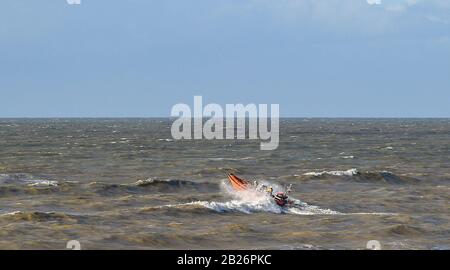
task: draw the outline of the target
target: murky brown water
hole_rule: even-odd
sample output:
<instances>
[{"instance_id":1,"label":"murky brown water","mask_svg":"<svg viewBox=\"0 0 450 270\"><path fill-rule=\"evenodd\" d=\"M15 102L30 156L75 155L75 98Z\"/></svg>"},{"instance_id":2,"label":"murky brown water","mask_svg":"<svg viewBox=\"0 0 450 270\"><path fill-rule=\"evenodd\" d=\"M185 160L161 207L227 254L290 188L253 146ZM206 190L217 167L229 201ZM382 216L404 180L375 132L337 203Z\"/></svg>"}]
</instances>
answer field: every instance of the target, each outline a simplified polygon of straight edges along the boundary
<instances>
[{"instance_id":1,"label":"murky brown water","mask_svg":"<svg viewBox=\"0 0 450 270\"><path fill-rule=\"evenodd\" d=\"M280 147L274 151L259 151L259 141L171 141L170 119L56 119L50 120L2 119L0 126L0 249L64 249L68 240L79 240L83 249L222 249L233 248L264 249L364 249L368 240L378 240L385 249L450 249L450 119L418 120L393 119L389 120L365 119L282 119L280 125ZM263 180L275 186L294 184L293 197L299 200L296 209L282 209L266 198L246 198L234 196L224 184L228 170L246 178Z\"/></svg>"}]
</instances>

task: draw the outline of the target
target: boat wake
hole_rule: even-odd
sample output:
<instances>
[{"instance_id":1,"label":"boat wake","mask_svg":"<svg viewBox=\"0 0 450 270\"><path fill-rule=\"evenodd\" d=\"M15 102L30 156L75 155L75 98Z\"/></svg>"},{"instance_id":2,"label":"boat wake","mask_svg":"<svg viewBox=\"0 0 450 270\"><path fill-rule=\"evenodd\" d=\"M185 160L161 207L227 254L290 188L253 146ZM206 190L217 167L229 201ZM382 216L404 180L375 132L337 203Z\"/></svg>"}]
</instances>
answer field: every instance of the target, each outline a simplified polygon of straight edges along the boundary
<instances>
[{"instance_id":1,"label":"boat wake","mask_svg":"<svg viewBox=\"0 0 450 270\"><path fill-rule=\"evenodd\" d=\"M296 199L290 199L294 202L288 207L281 207L277 205L273 199L265 194L255 190L246 190L237 192L224 183L222 183L222 188L225 193L233 199L224 202L210 201L197 201L188 203L172 205L166 205L166 207L180 207L182 208L192 206L196 206L212 210L219 213L234 212L238 212L247 214L260 213L289 214L302 215L337 215L342 213L328 209L324 209L317 206L311 205ZM278 187L274 187L275 190L280 188Z\"/></svg>"},{"instance_id":2,"label":"boat wake","mask_svg":"<svg viewBox=\"0 0 450 270\"><path fill-rule=\"evenodd\" d=\"M245 201L233 200L226 202L216 202L200 201L188 203L187 205L198 205L221 213L226 212L239 212L247 214L260 213L289 214L304 215L336 215L341 213L328 209L323 209L319 207L302 203L302 205L295 205L288 207L281 207L276 204L269 199L265 200L257 201Z\"/></svg>"},{"instance_id":3,"label":"boat wake","mask_svg":"<svg viewBox=\"0 0 450 270\"><path fill-rule=\"evenodd\" d=\"M355 215L375 215L384 216L397 215L396 213L370 212L345 213L309 204L300 200L291 197L292 204L288 206L282 207L276 204L274 200L266 194L252 189L241 191L236 191L224 182L221 185L221 190L231 199L227 201L195 201L187 203L165 205L157 207L159 209L163 208L182 209L207 209L219 213L242 213L247 214L266 213L281 214L304 215L338 215L342 216ZM261 184L273 187L275 191L280 191L283 189L278 185L266 182L261 182Z\"/></svg>"}]
</instances>

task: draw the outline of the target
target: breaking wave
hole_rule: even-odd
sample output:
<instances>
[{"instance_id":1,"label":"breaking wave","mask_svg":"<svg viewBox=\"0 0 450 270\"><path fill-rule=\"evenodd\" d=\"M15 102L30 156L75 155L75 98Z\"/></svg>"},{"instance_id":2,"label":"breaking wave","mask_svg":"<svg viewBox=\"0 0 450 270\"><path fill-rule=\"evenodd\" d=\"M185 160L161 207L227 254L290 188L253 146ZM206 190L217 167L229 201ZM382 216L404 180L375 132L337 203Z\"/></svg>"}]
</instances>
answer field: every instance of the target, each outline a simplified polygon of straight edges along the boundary
<instances>
[{"instance_id":1,"label":"breaking wave","mask_svg":"<svg viewBox=\"0 0 450 270\"><path fill-rule=\"evenodd\" d=\"M304 215L336 215L341 213L328 209L324 209L317 206L311 205L296 199L291 199L293 202L291 206L287 207L281 207L277 205L273 199L265 194L255 190L240 191L238 192L234 191L226 184L222 183L222 190L226 192L232 199L224 202L210 201L196 201L187 203L172 205L166 205L162 207L176 208L195 207L200 207L212 210L219 213L233 212L237 212L246 214L261 213L289 214ZM272 185L275 190L279 189L277 185Z\"/></svg>"},{"instance_id":2,"label":"breaking wave","mask_svg":"<svg viewBox=\"0 0 450 270\"><path fill-rule=\"evenodd\" d=\"M50 193L55 192L63 188L58 181L46 179L43 177L36 177L30 174L22 173L15 173L13 174L0 174L0 196L13 196L23 194L37 195L42 194L46 194Z\"/></svg>"},{"instance_id":3,"label":"breaking wave","mask_svg":"<svg viewBox=\"0 0 450 270\"><path fill-rule=\"evenodd\" d=\"M33 175L25 173L16 173L12 174L0 174L0 196L6 196L22 194L30 194L35 195L52 193L77 191L82 192L93 192L102 195L117 195L129 193L147 193L151 192L170 193L178 192L181 190L191 192L212 192L220 190L218 183L202 182L197 182L185 180L178 180L170 179L164 180L151 178L123 184L100 182L81 183L76 181L59 180L59 181L47 179L44 177L37 177Z\"/></svg>"},{"instance_id":4,"label":"breaking wave","mask_svg":"<svg viewBox=\"0 0 450 270\"><path fill-rule=\"evenodd\" d=\"M40 178L36 178L36 177L30 174L22 173L15 173L13 174L0 174L0 185L18 185L39 186L43 187L48 186L58 186L58 182L57 181Z\"/></svg>"},{"instance_id":5,"label":"breaking wave","mask_svg":"<svg viewBox=\"0 0 450 270\"><path fill-rule=\"evenodd\" d=\"M58 186L58 182L57 181L47 180L32 180L34 181L30 181L29 186L46 187L51 186L55 187Z\"/></svg>"},{"instance_id":6,"label":"breaking wave","mask_svg":"<svg viewBox=\"0 0 450 270\"><path fill-rule=\"evenodd\" d=\"M139 193L152 192L171 193L180 191L181 188L183 191L202 192L210 192L218 189L218 185L213 183L201 182L197 182L185 180L171 180L173 179L163 180L150 178L143 180L138 180L137 182L129 184L115 184L100 182L92 182L88 184L88 187L93 189L98 193L108 195L112 193Z\"/></svg>"},{"instance_id":7,"label":"breaking wave","mask_svg":"<svg viewBox=\"0 0 450 270\"><path fill-rule=\"evenodd\" d=\"M218 158L210 158L207 160L212 161L236 161L249 160L254 159L254 157L248 156L248 157L232 158L216 157Z\"/></svg>"},{"instance_id":8,"label":"breaking wave","mask_svg":"<svg viewBox=\"0 0 450 270\"><path fill-rule=\"evenodd\" d=\"M265 213L286 214L309 215L336 215L341 213L328 209L323 209L317 206L310 205L303 203L300 205L296 205L289 207L281 207L277 205L269 199L268 200L254 201L243 201L233 200L226 202L215 202L201 201L188 203L188 205L198 205L215 211L220 213L229 212L239 212L247 214L258 213L267 212Z\"/></svg>"},{"instance_id":9,"label":"breaking wave","mask_svg":"<svg viewBox=\"0 0 450 270\"><path fill-rule=\"evenodd\" d=\"M302 174L305 176L313 176L317 177L324 176L352 176L360 174L358 173L360 172L356 169L348 169L350 170L342 171L331 171L313 172L309 172Z\"/></svg>"},{"instance_id":10,"label":"breaking wave","mask_svg":"<svg viewBox=\"0 0 450 270\"><path fill-rule=\"evenodd\" d=\"M10 221L21 221L42 222L51 221L72 222L76 222L75 217L64 213L50 212L43 212L37 211L29 212L15 211L13 212L5 213L0 215L0 219L4 219Z\"/></svg>"},{"instance_id":11,"label":"breaking wave","mask_svg":"<svg viewBox=\"0 0 450 270\"><path fill-rule=\"evenodd\" d=\"M390 183L394 184L411 183L416 183L421 181L417 179L409 176L397 175L391 172L387 171L367 171L363 172L355 168L347 170L319 171L308 172L301 175L295 175L295 177L302 179L331 179L344 178L353 180L358 181L368 181L366 182L376 181Z\"/></svg>"}]
</instances>

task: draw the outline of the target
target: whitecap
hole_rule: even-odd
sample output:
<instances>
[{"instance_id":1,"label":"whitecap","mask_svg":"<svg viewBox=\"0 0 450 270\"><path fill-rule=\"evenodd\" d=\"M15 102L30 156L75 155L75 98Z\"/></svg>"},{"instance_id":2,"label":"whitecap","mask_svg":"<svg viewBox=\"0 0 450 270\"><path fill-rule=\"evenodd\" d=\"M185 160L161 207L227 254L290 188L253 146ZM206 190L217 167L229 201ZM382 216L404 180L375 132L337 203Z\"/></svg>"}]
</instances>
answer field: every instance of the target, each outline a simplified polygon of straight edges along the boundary
<instances>
[{"instance_id":1,"label":"whitecap","mask_svg":"<svg viewBox=\"0 0 450 270\"><path fill-rule=\"evenodd\" d=\"M358 175L359 173L359 171L355 168L350 169L345 171L331 171L313 172L309 172L302 174L305 176L320 176L324 175L341 176L351 176Z\"/></svg>"},{"instance_id":2,"label":"whitecap","mask_svg":"<svg viewBox=\"0 0 450 270\"><path fill-rule=\"evenodd\" d=\"M167 138L165 139L158 139L158 141L172 142L175 140Z\"/></svg>"},{"instance_id":3,"label":"whitecap","mask_svg":"<svg viewBox=\"0 0 450 270\"><path fill-rule=\"evenodd\" d=\"M219 157L215 158L209 158L210 161L231 161L248 160L255 158L253 157L249 157L233 158L228 158Z\"/></svg>"},{"instance_id":4,"label":"whitecap","mask_svg":"<svg viewBox=\"0 0 450 270\"><path fill-rule=\"evenodd\" d=\"M254 190L249 190L237 192L224 183L222 185L223 190L230 195L233 199L225 202L209 201L196 201L188 203L173 205L166 205L162 207L166 207L200 206L220 213L233 212L238 212L247 214L260 213L286 214L303 215L336 215L341 213L328 209L323 209L317 206L311 205L296 199L291 199L292 205L288 207L281 207L275 203L275 201L271 197L264 193ZM268 186L272 186L276 190L281 190L280 186L275 184L265 183ZM263 184L263 180L259 183Z\"/></svg>"},{"instance_id":5,"label":"whitecap","mask_svg":"<svg viewBox=\"0 0 450 270\"><path fill-rule=\"evenodd\" d=\"M27 181L31 183L28 184L28 186L41 187L47 187L51 186L55 187L58 186L58 182L57 181L47 180L31 180Z\"/></svg>"},{"instance_id":6,"label":"whitecap","mask_svg":"<svg viewBox=\"0 0 450 270\"><path fill-rule=\"evenodd\" d=\"M2 216L6 216L4 217L8 216L12 216L17 215L23 213L20 211L14 211L12 212L5 213L0 215Z\"/></svg>"}]
</instances>

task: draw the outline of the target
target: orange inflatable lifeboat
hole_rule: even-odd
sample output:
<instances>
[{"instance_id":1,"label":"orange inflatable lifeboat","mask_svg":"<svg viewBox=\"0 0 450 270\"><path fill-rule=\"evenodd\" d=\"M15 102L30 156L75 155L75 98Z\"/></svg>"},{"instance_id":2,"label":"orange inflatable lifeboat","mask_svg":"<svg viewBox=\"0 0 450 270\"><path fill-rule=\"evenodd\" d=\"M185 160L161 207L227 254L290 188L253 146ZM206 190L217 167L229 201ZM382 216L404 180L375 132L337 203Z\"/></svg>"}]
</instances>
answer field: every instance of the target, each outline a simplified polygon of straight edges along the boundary
<instances>
[{"instance_id":1,"label":"orange inflatable lifeboat","mask_svg":"<svg viewBox=\"0 0 450 270\"><path fill-rule=\"evenodd\" d=\"M247 190L250 186L251 185L250 182L244 179L239 178L235 175L231 173L228 173L228 178L230 181L234 190L239 191Z\"/></svg>"},{"instance_id":2,"label":"orange inflatable lifeboat","mask_svg":"<svg viewBox=\"0 0 450 270\"><path fill-rule=\"evenodd\" d=\"M287 194L291 191L291 186L288 186L286 192L277 192L274 196L272 193L273 190L270 186L270 188L266 190L262 189L255 189L261 192L266 192L275 200L276 204L280 206L281 207L289 206L294 203L291 199L290 201ZM242 179L231 173L228 173L228 179L230 180L232 187L235 191L244 191L252 188L256 188L259 186L255 186L251 184L248 180ZM262 187L266 187L267 188L264 184Z\"/></svg>"}]
</instances>

